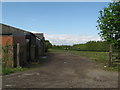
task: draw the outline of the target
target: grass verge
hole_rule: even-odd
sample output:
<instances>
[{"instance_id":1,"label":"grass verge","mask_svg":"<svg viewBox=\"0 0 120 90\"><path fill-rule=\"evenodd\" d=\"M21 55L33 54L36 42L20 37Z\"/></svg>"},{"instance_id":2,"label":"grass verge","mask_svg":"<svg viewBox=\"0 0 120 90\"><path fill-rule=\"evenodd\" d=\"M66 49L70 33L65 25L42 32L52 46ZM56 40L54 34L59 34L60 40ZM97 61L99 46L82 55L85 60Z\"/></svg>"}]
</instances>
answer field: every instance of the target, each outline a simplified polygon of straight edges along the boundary
<instances>
[{"instance_id":1,"label":"grass verge","mask_svg":"<svg viewBox=\"0 0 120 90\"><path fill-rule=\"evenodd\" d=\"M1 69L2 72L0 74L2 73L2 75L7 75L12 73L24 71L28 70L32 70L39 69L37 68L41 66L41 64L40 63L32 62L32 63L27 66L28 67L23 68L19 67L20 68L14 68L10 67L2 68Z\"/></svg>"},{"instance_id":2,"label":"grass verge","mask_svg":"<svg viewBox=\"0 0 120 90\"><path fill-rule=\"evenodd\" d=\"M2 75L5 75L16 72L28 70L30 68L2 68Z\"/></svg>"},{"instance_id":3,"label":"grass verge","mask_svg":"<svg viewBox=\"0 0 120 90\"><path fill-rule=\"evenodd\" d=\"M118 69L117 65L112 66L114 67L110 67L108 66L109 60L109 52L102 52L88 51L83 51L69 50L55 49L51 49L48 51L57 52L67 52L81 56L88 58L88 59L93 61L97 63L95 64L101 64L103 67L103 69L111 71L116 71L120 70L120 68Z\"/></svg>"}]
</instances>

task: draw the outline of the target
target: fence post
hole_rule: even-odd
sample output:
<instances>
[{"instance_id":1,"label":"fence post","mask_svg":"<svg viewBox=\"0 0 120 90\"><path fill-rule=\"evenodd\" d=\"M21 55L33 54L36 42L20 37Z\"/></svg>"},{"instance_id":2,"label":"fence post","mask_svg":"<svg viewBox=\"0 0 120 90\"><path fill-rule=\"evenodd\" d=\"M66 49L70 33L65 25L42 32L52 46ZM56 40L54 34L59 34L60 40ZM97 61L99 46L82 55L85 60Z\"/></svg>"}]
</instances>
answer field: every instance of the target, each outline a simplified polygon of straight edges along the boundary
<instances>
[{"instance_id":1,"label":"fence post","mask_svg":"<svg viewBox=\"0 0 120 90\"><path fill-rule=\"evenodd\" d=\"M112 44L110 44L109 51L109 66L112 66Z\"/></svg>"},{"instance_id":2,"label":"fence post","mask_svg":"<svg viewBox=\"0 0 120 90\"><path fill-rule=\"evenodd\" d=\"M20 59L19 61L20 57L20 46L18 42L17 44L17 67L20 67Z\"/></svg>"}]
</instances>

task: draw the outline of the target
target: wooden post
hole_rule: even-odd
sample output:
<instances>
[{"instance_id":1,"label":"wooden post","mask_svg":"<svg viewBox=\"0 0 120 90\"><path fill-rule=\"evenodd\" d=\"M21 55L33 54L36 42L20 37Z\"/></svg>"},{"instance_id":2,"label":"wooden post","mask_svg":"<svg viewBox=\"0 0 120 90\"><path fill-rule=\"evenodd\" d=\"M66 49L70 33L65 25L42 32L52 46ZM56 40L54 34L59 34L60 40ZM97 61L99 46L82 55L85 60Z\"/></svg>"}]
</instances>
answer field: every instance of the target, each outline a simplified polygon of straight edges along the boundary
<instances>
[{"instance_id":1,"label":"wooden post","mask_svg":"<svg viewBox=\"0 0 120 90\"><path fill-rule=\"evenodd\" d=\"M109 53L109 66L112 66L112 44L110 44Z\"/></svg>"},{"instance_id":2,"label":"wooden post","mask_svg":"<svg viewBox=\"0 0 120 90\"><path fill-rule=\"evenodd\" d=\"M19 61L20 55L20 46L18 42L17 44L17 67L20 67L20 59Z\"/></svg>"},{"instance_id":3,"label":"wooden post","mask_svg":"<svg viewBox=\"0 0 120 90\"><path fill-rule=\"evenodd\" d=\"M119 36L118 43L118 59L120 59L120 38ZM120 88L120 77L118 77L118 86L119 84L118 88ZM118 75L120 75L120 65L118 65Z\"/></svg>"}]
</instances>

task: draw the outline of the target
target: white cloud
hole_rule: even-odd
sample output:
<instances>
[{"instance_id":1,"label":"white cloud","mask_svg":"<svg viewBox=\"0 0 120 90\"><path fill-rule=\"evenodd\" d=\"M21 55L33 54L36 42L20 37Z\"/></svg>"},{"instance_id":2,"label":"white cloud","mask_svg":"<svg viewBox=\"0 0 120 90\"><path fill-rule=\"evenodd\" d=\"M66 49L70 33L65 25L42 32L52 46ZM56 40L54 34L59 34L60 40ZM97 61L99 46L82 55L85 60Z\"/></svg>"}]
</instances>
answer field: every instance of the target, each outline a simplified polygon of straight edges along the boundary
<instances>
[{"instance_id":1,"label":"white cloud","mask_svg":"<svg viewBox=\"0 0 120 90\"><path fill-rule=\"evenodd\" d=\"M45 38L49 40L53 45L71 45L75 44L84 43L88 41L96 41L101 40L99 36L83 35L78 35L64 34L45 34Z\"/></svg>"},{"instance_id":2,"label":"white cloud","mask_svg":"<svg viewBox=\"0 0 120 90\"><path fill-rule=\"evenodd\" d=\"M86 43L88 41L98 41L102 39L98 36L86 35L82 35L68 34L44 34L46 40L48 40L54 45L71 45L75 44ZM34 31L30 31L30 32L35 33L42 33L40 32Z\"/></svg>"}]
</instances>

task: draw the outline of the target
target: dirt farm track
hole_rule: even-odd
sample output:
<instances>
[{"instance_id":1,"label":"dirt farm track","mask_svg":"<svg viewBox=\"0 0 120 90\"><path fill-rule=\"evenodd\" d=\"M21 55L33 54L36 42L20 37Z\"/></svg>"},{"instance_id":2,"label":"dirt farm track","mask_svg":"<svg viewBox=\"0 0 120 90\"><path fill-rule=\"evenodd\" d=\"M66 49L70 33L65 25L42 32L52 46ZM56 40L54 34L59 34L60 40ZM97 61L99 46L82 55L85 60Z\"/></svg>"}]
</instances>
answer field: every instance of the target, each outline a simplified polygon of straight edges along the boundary
<instances>
[{"instance_id":1,"label":"dirt farm track","mask_svg":"<svg viewBox=\"0 0 120 90\"><path fill-rule=\"evenodd\" d=\"M100 68L100 66L96 64L92 61L80 56L75 55L68 52L49 52L47 56L47 58L45 58L42 60L42 64L35 69L33 69L26 71L14 73L9 75L3 76L3 88L118 88L118 72L108 71L106 71Z\"/></svg>"}]
</instances>

